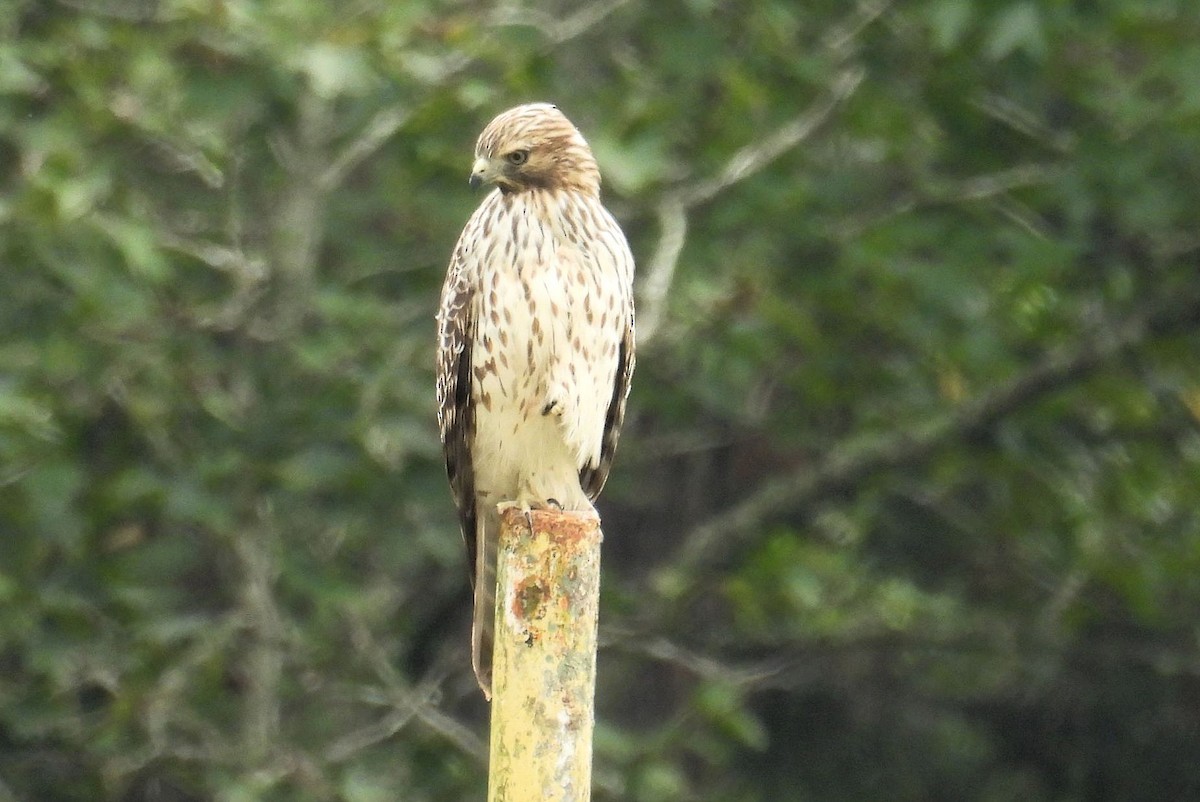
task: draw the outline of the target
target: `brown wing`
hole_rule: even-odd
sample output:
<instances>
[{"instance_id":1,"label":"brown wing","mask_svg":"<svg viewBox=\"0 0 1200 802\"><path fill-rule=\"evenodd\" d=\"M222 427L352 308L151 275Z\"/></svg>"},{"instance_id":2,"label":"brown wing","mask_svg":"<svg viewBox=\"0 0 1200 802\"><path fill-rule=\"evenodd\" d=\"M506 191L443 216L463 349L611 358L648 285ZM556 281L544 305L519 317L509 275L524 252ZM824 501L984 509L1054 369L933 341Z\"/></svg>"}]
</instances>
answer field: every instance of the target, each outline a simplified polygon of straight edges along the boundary
<instances>
[{"instance_id":1,"label":"brown wing","mask_svg":"<svg viewBox=\"0 0 1200 802\"><path fill-rule=\"evenodd\" d=\"M471 444L474 438L475 420L471 381L471 357L475 326L473 296L470 272L464 262L465 248L461 238L456 247L442 292L437 320L438 326L437 378L436 387L439 429L448 476L460 520L462 534L467 549L471 581L474 586L476 572L476 526L475 485Z\"/></svg>"},{"instance_id":2,"label":"brown wing","mask_svg":"<svg viewBox=\"0 0 1200 802\"><path fill-rule=\"evenodd\" d=\"M635 361L635 339L633 305L630 301L625 319L625 326L620 345L612 395L606 415L599 459L596 463L586 465L580 471L580 483L589 500L595 501L603 488L611 468L622 427Z\"/></svg>"}]
</instances>

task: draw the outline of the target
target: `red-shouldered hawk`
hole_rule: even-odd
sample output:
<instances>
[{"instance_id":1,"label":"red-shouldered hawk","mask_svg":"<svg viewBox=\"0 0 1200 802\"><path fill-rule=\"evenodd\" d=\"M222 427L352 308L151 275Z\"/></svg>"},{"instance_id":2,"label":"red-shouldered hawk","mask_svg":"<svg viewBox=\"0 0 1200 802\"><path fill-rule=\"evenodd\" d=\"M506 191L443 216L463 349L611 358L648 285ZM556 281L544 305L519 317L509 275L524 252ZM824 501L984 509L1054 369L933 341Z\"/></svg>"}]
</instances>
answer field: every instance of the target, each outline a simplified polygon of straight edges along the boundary
<instances>
[{"instance_id":1,"label":"red-shouldered hawk","mask_svg":"<svg viewBox=\"0 0 1200 802\"><path fill-rule=\"evenodd\" d=\"M516 107L499 115L480 133L469 183L495 185L465 226L453 254L443 289L438 317L437 399L439 424L449 478L468 552L475 597L471 661L482 690L489 699L499 503L513 503L525 509L589 510L607 479L621 427L634 364L633 258L619 225L599 201L600 173L590 148L575 126L552 104L538 103Z\"/></svg>"}]
</instances>

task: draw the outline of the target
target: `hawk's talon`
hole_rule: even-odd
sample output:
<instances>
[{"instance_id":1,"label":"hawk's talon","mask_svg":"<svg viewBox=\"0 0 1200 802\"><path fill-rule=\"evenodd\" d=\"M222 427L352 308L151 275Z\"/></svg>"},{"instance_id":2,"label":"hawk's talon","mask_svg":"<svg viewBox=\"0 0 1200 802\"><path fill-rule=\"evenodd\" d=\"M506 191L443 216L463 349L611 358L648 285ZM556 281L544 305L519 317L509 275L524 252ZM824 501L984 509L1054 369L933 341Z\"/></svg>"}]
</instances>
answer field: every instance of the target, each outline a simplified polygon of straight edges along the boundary
<instances>
[{"instance_id":1,"label":"hawk's talon","mask_svg":"<svg viewBox=\"0 0 1200 802\"><path fill-rule=\"evenodd\" d=\"M559 512L563 512L563 505L557 499L553 498L547 498L547 507Z\"/></svg>"},{"instance_id":2,"label":"hawk's talon","mask_svg":"<svg viewBox=\"0 0 1200 802\"><path fill-rule=\"evenodd\" d=\"M520 511L524 518L531 536L534 531L532 516L533 509L540 508L539 503L520 499L507 501L500 502L497 506L498 510L502 513L512 509L516 509Z\"/></svg>"}]
</instances>

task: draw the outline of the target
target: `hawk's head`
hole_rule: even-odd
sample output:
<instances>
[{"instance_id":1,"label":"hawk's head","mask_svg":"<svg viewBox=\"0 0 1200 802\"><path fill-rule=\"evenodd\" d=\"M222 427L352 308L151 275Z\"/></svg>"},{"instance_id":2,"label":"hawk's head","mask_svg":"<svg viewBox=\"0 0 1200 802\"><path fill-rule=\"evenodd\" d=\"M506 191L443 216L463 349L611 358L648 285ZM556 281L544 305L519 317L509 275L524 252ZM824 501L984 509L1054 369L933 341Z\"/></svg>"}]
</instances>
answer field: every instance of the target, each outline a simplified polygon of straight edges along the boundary
<instances>
[{"instance_id":1,"label":"hawk's head","mask_svg":"<svg viewBox=\"0 0 1200 802\"><path fill-rule=\"evenodd\" d=\"M500 114L482 132L477 142L470 182L473 187L488 183L496 184L503 193L519 192L535 188L572 190L599 195L600 176L596 162L587 143L581 134L556 106L546 103L534 103L516 107Z\"/></svg>"}]
</instances>

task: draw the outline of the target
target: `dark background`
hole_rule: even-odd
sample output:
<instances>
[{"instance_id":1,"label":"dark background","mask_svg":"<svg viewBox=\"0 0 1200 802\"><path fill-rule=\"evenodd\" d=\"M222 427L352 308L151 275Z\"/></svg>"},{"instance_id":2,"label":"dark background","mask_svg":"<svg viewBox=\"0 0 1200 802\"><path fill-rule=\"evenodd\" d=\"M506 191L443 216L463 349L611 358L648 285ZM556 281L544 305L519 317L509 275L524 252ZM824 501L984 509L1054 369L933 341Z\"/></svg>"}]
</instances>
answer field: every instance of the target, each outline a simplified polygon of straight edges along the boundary
<instances>
[{"instance_id":1,"label":"dark background","mask_svg":"<svg viewBox=\"0 0 1200 802\"><path fill-rule=\"evenodd\" d=\"M1200 795L1200 6L1183 0L823 2L684 0L538 4L359 0L14 0L0 9L0 801L482 800L488 713L468 670L468 579L433 422L433 314L450 249L479 197L466 184L475 135L494 114L524 100L556 101L591 140L605 176L604 199L626 229L639 263L639 365L618 462L601 504L606 533L595 762L596 800L1014 800L1187 800Z\"/></svg>"}]
</instances>

